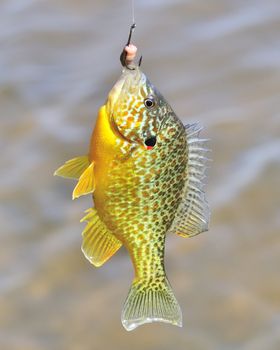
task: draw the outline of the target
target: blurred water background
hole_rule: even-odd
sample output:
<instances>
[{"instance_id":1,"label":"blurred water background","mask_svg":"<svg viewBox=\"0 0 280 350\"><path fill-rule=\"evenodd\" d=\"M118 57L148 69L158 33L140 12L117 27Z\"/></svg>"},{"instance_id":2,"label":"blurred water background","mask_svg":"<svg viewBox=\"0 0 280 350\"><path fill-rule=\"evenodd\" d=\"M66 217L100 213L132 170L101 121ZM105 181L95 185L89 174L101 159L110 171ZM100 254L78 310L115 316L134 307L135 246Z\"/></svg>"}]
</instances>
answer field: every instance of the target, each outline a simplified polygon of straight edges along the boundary
<instances>
[{"instance_id":1,"label":"blurred water background","mask_svg":"<svg viewBox=\"0 0 280 350\"><path fill-rule=\"evenodd\" d=\"M175 0L135 0L137 28L134 38L143 57L143 69L167 99L185 123L199 121L206 127L202 135L210 138L214 161L210 168L207 190L212 212L211 231L191 239L168 236L166 256L167 271L184 315L183 329L162 324L151 324L128 334L120 324L120 312L132 278L132 267L126 252L122 250L100 269L92 268L80 251L82 225L78 221L91 203L90 197L71 202L73 182L53 177L53 171L66 160L86 153L91 132L97 112L120 73L119 54L126 40L131 19L131 5L129 1L114 0L1 0L0 5L0 103L1 187L0 218L1 234L0 257L0 350L90 349L117 349L267 350L280 350L280 241L279 237L280 219L280 0Z\"/></svg>"}]
</instances>

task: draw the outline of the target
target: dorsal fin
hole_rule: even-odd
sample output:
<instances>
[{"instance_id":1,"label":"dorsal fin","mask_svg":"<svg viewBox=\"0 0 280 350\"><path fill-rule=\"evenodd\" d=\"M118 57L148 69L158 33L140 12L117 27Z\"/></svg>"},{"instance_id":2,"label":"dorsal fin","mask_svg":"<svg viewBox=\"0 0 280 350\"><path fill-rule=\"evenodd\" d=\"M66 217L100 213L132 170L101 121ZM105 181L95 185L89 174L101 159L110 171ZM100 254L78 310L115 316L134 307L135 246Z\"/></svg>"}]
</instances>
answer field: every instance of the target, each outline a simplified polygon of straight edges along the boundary
<instances>
[{"instance_id":1,"label":"dorsal fin","mask_svg":"<svg viewBox=\"0 0 280 350\"><path fill-rule=\"evenodd\" d=\"M203 190L204 185L203 181L205 177L206 163L209 159L205 155L209 150L206 144L209 139L200 139L199 134L202 129L198 124L185 125L186 130L188 159L187 178L183 192L182 201L179 206L173 222L170 231L184 237L190 237L208 230L209 217L210 215L208 203L205 197L205 194Z\"/></svg>"}]
</instances>

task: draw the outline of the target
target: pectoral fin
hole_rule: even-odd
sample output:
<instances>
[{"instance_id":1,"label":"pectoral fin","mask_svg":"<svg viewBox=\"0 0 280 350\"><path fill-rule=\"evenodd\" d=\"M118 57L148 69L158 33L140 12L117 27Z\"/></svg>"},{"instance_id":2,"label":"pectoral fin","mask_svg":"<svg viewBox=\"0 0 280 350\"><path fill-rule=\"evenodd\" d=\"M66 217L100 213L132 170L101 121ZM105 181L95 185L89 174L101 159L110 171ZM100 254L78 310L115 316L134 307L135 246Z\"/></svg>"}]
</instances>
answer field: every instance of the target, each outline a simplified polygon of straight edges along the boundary
<instances>
[{"instance_id":1,"label":"pectoral fin","mask_svg":"<svg viewBox=\"0 0 280 350\"><path fill-rule=\"evenodd\" d=\"M111 232L101 220L97 212L94 208L91 208L86 211L87 215L80 221L82 222L86 221L87 225L84 230L82 234L83 237L82 250L85 256L94 266L98 267L104 264L109 258L115 254L118 249L123 245Z\"/></svg>"},{"instance_id":2,"label":"pectoral fin","mask_svg":"<svg viewBox=\"0 0 280 350\"><path fill-rule=\"evenodd\" d=\"M60 167L55 171L54 175L66 178L77 179L79 179L83 172L87 169L90 164L88 157L89 156L82 156L71 159L65 162L65 164Z\"/></svg>"},{"instance_id":3,"label":"pectoral fin","mask_svg":"<svg viewBox=\"0 0 280 350\"><path fill-rule=\"evenodd\" d=\"M83 195L85 195L94 192L95 187L94 170L94 162L92 162L81 175L72 195L72 199L75 199Z\"/></svg>"}]
</instances>

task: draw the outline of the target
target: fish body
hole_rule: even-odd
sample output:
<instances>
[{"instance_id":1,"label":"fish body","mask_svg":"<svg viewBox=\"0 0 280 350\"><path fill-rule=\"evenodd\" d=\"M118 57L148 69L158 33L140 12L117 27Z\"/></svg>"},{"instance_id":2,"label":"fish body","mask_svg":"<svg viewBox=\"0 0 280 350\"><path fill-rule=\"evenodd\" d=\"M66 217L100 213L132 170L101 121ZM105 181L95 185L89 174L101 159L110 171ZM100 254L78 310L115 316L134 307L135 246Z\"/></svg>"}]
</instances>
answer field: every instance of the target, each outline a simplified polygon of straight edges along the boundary
<instances>
[{"instance_id":1,"label":"fish body","mask_svg":"<svg viewBox=\"0 0 280 350\"><path fill-rule=\"evenodd\" d=\"M56 175L78 178L78 183L73 193L73 199L84 194L93 193L94 208L89 209L83 220L88 223L83 233L82 250L89 261L96 266L100 266L107 260L123 245L128 251L134 267L135 276L122 312L122 323L127 330L131 330L144 323L159 321L182 326L182 316L180 308L167 279L164 266L164 256L165 240L167 232L174 232L185 237L193 236L208 229L209 210L202 187L205 165L205 141L199 138L199 129L197 125L184 126L165 99L146 77L138 66L131 70L124 67L122 75L109 94L106 104L100 108L91 140L88 156L76 158L67 162L57 170Z\"/></svg>"}]
</instances>

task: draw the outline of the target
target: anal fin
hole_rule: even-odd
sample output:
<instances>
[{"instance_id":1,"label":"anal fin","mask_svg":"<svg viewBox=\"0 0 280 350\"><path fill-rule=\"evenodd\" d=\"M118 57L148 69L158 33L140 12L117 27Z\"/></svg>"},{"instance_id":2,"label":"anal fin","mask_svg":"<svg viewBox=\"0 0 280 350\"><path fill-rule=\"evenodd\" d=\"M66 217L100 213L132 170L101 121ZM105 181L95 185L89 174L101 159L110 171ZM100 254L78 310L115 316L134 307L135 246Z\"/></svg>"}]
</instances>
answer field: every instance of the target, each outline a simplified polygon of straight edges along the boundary
<instances>
[{"instance_id":1,"label":"anal fin","mask_svg":"<svg viewBox=\"0 0 280 350\"><path fill-rule=\"evenodd\" d=\"M122 245L122 244L109 230L101 220L95 208L91 208L86 211L87 215L80 221L82 222L86 221L87 225L84 230L82 234L83 237L82 250L85 256L94 266L98 267L104 264L108 259L115 254Z\"/></svg>"},{"instance_id":2,"label":"anal fin","mask_svg":"<svg viewBox=\"0 0 280 350\"><path fill-rule=\"evenodd\" d=\"M54 172L54 175L64 177L64 178L79 179L83 172L87 169L90 164L88 157L89 156L81 156L69 160L67 161L60 167Z\"/></svg>"}]
</instances>

